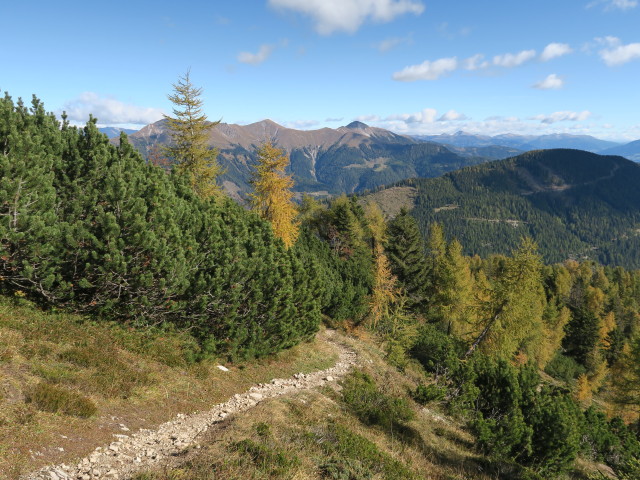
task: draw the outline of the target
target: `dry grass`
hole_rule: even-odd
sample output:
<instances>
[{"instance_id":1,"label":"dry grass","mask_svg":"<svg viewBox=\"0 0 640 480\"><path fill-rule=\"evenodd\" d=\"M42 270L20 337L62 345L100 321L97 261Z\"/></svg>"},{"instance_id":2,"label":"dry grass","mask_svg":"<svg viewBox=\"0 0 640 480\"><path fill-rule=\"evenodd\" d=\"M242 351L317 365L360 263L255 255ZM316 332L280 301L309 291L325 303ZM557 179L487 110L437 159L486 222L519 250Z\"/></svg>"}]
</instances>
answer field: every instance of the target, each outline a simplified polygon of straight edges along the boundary
<instances>
[{"instance_id":1,"label":"dry grass","mask_svg":"<svg viewBox=\"0 0 640 480\"><path fill-rule=\"evenodd\" d=\"M139 474L136 480L315 479L345 479L349 480L380 479L406 480L413 479L458 480L469 479L488 480L495 477L483 472L485 461L473 452L473 439L459 424L432 410L412 404L416 416L401 430L366 425L357 418L343 401L341 387L301 392L291 397L271 399L240 415L234 416L207 433L199 448L192 448L188 454L161 470ZM408 391L416 386L408 378L385 363L382 353L375 344L351 338L346 341L358 350L367 374L375 379L379 389L386 395L401 395L409 402Z\"/></svg>"},{"instance_id":2,"label":"dry grass","mask_svg":"<svg viewBox=\"0 0 640 480\"><path fill-rule=\"evenodd\" d=\"M399 213L402 208L410 210L414 207L417 194L417 189L410 186L397 186L386 188L368 195L361 199L361 203L365 203L371 201L375 202L381 209L386 218L393 218Z\"/></svg>"},{"instance_id":3,"label":"dry grass","mask_svg":"<svg viewBox=\"0 0 640 480\"><path fill-rule=\"evenodd\" d=\"M229 365L229 373L218 370L216 361L191 362L195 345L188 337L177 332L150 330L141 331L120 326L94 322L74 315L41 312L29 306L17 306L0 298L0 479L12 479L49 463L70 462L89 453L97 446L113 441L113 435L142 428L152 428L180 413L206 409L255 384L279 377L326 368L335 362L336 354L329 345L319 340L311 344L303 344L274 356L245 364ZM90 404L96 407L96 414L90 415Z\"/></svg>"}]
</instances>

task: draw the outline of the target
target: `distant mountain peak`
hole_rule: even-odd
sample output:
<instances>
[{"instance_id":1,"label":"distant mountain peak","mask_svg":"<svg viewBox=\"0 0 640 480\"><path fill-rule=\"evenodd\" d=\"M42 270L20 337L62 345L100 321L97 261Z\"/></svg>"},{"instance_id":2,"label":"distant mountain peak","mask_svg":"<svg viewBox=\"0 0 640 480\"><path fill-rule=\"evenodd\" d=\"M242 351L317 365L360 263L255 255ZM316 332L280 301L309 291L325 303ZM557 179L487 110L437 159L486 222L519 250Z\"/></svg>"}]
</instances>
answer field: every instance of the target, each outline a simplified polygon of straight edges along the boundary
<instances>
[{"instance_id":1,"label":"distant mountain peak","mask_svg":"<svg viewBox=\"0 0 640 480\"><path fill-rule=\"evenodd\" d=\"M362 122L358 121L353 121L346 126L346 128L353 129L366 129L370 127L366 124Z\"/></svg>"},{"instance_id":2,"label":"distant mountain peak","mask_svg":"<svg viewBox=\"0 0 640 480\"><path fill-rule=\"evenodd\" d=\"M261 126L265 127L282 128L286 128L281 125L270 119L266 119L246 125L247 126Z\"/></svg>"}]
</instances>

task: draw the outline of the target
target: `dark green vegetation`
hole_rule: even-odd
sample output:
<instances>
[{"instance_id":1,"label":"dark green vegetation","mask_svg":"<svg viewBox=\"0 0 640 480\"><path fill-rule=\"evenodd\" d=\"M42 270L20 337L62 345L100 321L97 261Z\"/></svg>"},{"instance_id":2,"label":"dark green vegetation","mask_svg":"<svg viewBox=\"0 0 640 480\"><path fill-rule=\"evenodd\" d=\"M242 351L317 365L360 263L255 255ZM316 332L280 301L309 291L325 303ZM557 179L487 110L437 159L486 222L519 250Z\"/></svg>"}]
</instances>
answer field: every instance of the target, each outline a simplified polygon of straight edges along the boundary
<instances>
[{"instance_id":1,"label":"dark green vegetation","mask_svg":"<svg viewBox=\"0 0 640 480\"><path fill-rule=\"evenodd\" d=\"M273 235L269 225L229 200L214 202L198 199L181 175L167 175L162 169L147 164L122 135L120 147L112 146L91 120L83 130L61 124L35 98L30 109L6 96L0 102L0 246L0 289L4 294L28 297L43 305L146 325L172 323L199 339L203 353L245 357L265 355L312 337L319 325L321 303L313 260L297 250L287 250Z\"/></svg>"},{"instance_id":2,"label":"dark green vegetation","mask_svg":"<svg viewBox=\"0 0 640 480\"><path fill-rule=\"evenodd\" d=\"M521 237L526 234L535 239L545 260L549 262L563 261L569 258L595 260L606 265L620 265L630 268L640 268L640 189L640 166L620 157L608 157L575 150L548 150L529 152L511 159L467 168L444 175L436 179L420 179L410 181L418 190L413 213L424 233L432 222L441 222L448 237L460 240L467 253L485 256L495 253L506 253L517 246Z\"/></svg>"},{"instance_id":3,"label":"dark green vegetation","mask_svg":"<svg viewBox=\"0 0 640 480\"><path fill-rule=\"evenodd\" d=\"M487 161L492 157L459 155L438 144L418 142L404 136L356 122L336 130L328 129L307 132L288 129L269 121L245 126L220 124L210 133L209 144L218 149L221 160L227 171L220 177L227 187L239 191L243 199L251 190L250 179L253 166L257 163L256 150L265 138L273 138L275 147L286 149L291 161L287 172L293 175L296 192L315 192L319 195L351 193L386 185L408 178L419 177L433 177L465 166ZM153 156L154 148L171 143L164 122L157 122L132 135L129 140L144 156Z\"/></svg>"}]
</instances>

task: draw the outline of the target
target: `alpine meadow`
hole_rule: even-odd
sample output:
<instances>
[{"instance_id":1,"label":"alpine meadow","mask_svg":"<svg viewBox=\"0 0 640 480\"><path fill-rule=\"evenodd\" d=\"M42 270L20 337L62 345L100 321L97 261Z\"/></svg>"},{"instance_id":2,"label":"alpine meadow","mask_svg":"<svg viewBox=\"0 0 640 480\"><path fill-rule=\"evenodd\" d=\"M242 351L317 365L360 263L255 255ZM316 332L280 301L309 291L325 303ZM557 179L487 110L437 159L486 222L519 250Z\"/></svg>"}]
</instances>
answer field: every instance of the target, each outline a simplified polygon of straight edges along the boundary
<instances>
[{"instance_id":1,"label":"alpine meadow","mask_svg":"<svg viewBox=\"0 0 640 480\"><path fill-rule=\"evenodd\" d=\"M117 1L108 5L14 4L4 9L0 118L0 480L603 480L640 479L640 167L637 79L640 74L640 2L611 0L522 4L504 1L459 6L436 0L253 0L245 2L160 1L153 7Z\"/></svg>"}]
</instances>

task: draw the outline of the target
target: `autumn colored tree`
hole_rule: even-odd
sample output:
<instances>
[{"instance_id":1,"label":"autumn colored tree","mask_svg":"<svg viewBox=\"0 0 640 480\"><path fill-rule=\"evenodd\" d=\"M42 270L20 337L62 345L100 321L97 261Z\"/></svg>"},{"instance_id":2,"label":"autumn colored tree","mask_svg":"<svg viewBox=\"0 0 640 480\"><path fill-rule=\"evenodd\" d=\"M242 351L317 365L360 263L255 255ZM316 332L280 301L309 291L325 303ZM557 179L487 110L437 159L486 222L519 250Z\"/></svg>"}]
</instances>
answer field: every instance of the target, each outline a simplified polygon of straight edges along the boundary
<instances>
[{"instance_id":1,"label":"autumn colored tree","mask_svg":"<svg viewBox=\"0 0 640 480\"><path fill-rule=\"evenodd\" d=\"M618 407L625 413L633 412L635 415L640 416L640 334L632 338L624 347L620 358L613 367L612 371L613 383L613 394L614 400Z\"/></svg>"},{"instance_id":2,"label":"autumn colored tree","mask_svg":"<svg viewBox=\"0 0 640 480\"><path fill-rule=\"evenodd\" d=\"M189 71L173 85L174 92L167 97L173 104L173 116L165 115L170 131L171 143L166 149L167 154L176 162L176 171L187 176L195 192L202 198L207 198L221 195L221 188L216 184L216 180L223 172L217 160L218 150L209 148L207 141L209 131L220 122L207 122L207 117L202 110L203 103L201 99L202 89L196 87L191 83Z\"/></svg>"},{"instance_id":3,"label":"autumn colored tree","mask_svg":"<svg viewBox=\"0 0 640 480\"><path fill-rule=\"evenodd\" d=\"M275 147L272 142L267 141L257 150L258 162L251 182L254 187L254 193L250 195L252 207L261 217L271 223L275 235L281 239L287 248L291 247L295 242L299 233L299 226L296 220L297 209L293 201L293 194L291 190L294 181L290 175L285 174L285 170L289 163L289 158L282 150Z\"/></svg>"},{"instance_id":4,"label":"autumn colored tree","mask_svg":"<svg viewBox=\"0 0 640 480\"><path fill-rule=\"evenodd\" d=\"M400 290L396 276L392 272L390 263L385 253L383 246L386 239L386 223L379 207L374 203L370 203L367 207L366 212L366 216L372 236L373 257L375 262L374 277L374 285L370 301L370 323L372 328L376 329L380 323L386 320L392 320L391 310L393 305L399 298ZM392 325L391 330L395 329Z\"/></svg>"},{"instance_id":5,"label":"autumn colored tree","mask_svg":"<svg viewBox=\"0 0 640 480\"><path fill-rule=\"evenodd\" d=\"M543 316L546 302L541 279L541 260L534 242L528 238L524 238L519 249L515 251L512 257L503 259L497 269L490 288L490 297L485 306L484 319L482 329L473 342L466 355L470 356L479 345L486 352L498 355L503 355L508 358L520 351L530 356L536 356L536 351L542 341L543 335Z\"/></svg>"}]
</instances>

